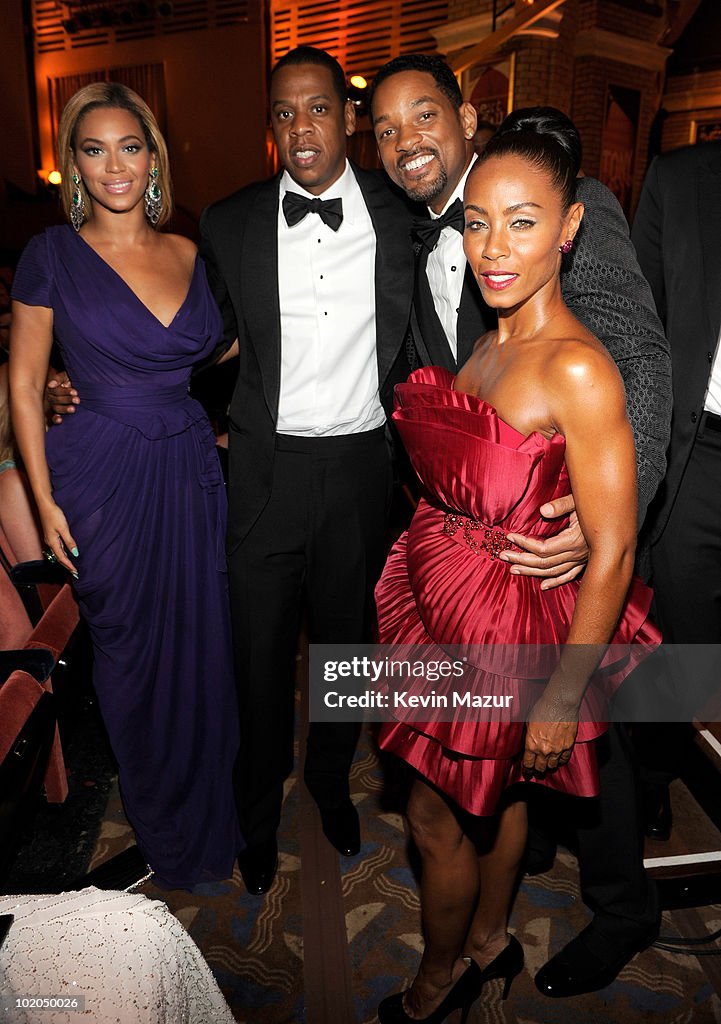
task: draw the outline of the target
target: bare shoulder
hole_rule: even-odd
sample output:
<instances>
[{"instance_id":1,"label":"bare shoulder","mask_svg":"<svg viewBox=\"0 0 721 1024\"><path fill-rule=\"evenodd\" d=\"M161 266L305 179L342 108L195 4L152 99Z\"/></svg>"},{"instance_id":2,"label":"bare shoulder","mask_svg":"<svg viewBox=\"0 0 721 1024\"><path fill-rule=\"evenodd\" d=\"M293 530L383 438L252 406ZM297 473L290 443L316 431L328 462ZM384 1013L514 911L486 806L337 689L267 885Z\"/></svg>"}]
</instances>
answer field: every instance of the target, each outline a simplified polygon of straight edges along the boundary
<instances>
[{"instance_id":1,"label":"bare shoulder","mask_svg":"<svg viewBox=\"0 0 721 1024\"><path fill-rule=\"evenodd\" d=\"M190 270L191 270L197 255L197 247L193 241L184 236L173 234L163 233L160 237L163 239L162 243L167 253Z\"/></svg>"},{"instance_id":2,"label":"bare shoulder","mask_svg":"<svg viewBox=\"0 0 721 1024\"><path fill-rule=\"evenodd\" d=\"M592 384L595 380L620 379L616 365L608 352L601 342L588 332L579 333L579 337L562 338L555 346L549 358L549 369L551 376L563 381L565 385L571 385L575 382L579 384Z\"/></svg>"},{"instance_id":3,"label":"bare shoulder","mask_svg":"<svg viewBox=\"0 0 721 1024\"><path fill-rule=\"evenodd\" d=\"M622 379L614 361L603 345L590 334L577 338L565 339L556 346L547 363L547 381L549 389L553 396L553 406L562 420L570 411L593 415L603 411L609 414L625 410L625 394Z\"/></svg>"}]
</instances>

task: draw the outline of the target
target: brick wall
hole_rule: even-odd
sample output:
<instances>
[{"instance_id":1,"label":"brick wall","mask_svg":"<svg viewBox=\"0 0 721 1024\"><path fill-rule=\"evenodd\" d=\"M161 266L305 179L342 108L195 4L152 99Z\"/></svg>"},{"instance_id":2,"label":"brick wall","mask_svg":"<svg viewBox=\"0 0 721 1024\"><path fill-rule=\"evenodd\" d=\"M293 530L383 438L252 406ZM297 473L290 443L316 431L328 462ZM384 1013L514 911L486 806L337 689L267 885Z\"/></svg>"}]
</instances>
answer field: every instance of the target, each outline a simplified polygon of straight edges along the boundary
<instances>
[{"instance_id":1,"label":"brick wall","mask_svg":"<svg viewBox=\"0 0 721 1024\"><path fill-rule=\"evenodd\" d=\"M663 107L669 112L664 122L662 138L662 152L695 142L694 122L717 121L721 123L721 70L716 70L680 76L675 76L667 81Z\"/></svg>"},{"instance_id":2,"label":"brick wall","mask_svg":"<svg viewBox=\"0 0 721 1024\"><path fill-rule=\"evenodd\" d=\"M620 0L567 0L561 8L562 16L558 39L519 35L510 40L498 53L499 59L515 53L515 108L546 103L568 112L579 128L584 144L584 168L588 174L597 175L600 171L603 135L609 86L638 90L640 94L640 109L634 158L631 209L635 207L646 170L650 128L657 111L661 86L660 73L601 57L574 57L574 40L578 29L598 28L628 38L655 43L662 37L666 18L626 5ZM492 0L449 0L449 20L457 20L492 7ZM688 138L690 116L686 116L684 124L677 128L674 120L669 118L664 135L674 139L685 132L684 143Z\"/></svg>"},{"instance_id":3,"label":"brick wall","mask_svg":"<svg viewBox=\"0 0 721 1024\"><path fill-rule=\"evenodd\" d=\"M657 11L646 12L637 8L634 3L626 4L619 0L578 0L580 23L585 27L595 26L613 32L619 32L630 37L655 42L659 40L665 28L665 16L659 16Z\"/></svg>"},{"instance_id":4,"label":"brick wall","mask_svg":"<svg viewBox=\"0 0 721 1024\"><path fill-rule=\"evenodd\" d=\"M663 32L666 23L664 17L657 14L649 14L610 0L595 0L596 18L595 24L600 28L614 32L620 32L627 36L652 42L657 42Z\"/></svg>"},{"instance_id":5,"label":"brick wall","mask_svg":"<svg viewBox=\"0 0 721 1024\"><path fill-rule=\"evenodd\" d=\"M640 105L634 165L632 209L635 207L646 170L650 128L657 110L657 73L611 61L589 58L581 58L576 62L575 71L572 117L580 132L584 143L584 168L587 174L596 176L600 169L603 130L609 86L616 86L640 91Z\"/></svg>"}]
</instances>

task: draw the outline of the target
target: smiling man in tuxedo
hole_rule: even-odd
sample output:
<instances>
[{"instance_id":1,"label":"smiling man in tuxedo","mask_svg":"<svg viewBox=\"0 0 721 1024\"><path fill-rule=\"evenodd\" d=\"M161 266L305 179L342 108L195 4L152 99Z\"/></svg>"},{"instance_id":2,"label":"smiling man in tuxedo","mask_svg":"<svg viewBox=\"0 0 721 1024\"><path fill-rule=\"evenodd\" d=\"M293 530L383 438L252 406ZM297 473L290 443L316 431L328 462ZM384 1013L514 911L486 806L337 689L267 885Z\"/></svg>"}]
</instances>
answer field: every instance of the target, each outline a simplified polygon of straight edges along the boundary
<instances>
[{"instance_id":1,"label":"smiling man in tuxedo","mask_svg":"<svg viewBox=\"0 0 721 1024\"><path fill-rule=\"evenodd\" d=\"M428 204L428 219L416 226L415 298L411 322L418 363L443 365L455 373L469 358L476 340L494 326L494 316L482 299L463 252L463 190L474 156L475 111L463 98L455 76L441 58L410 54L398 57L381 68L372 85L369 103L379 152L387 174L411 199ZM623 212L612 194L597 180L579 177L577 198L585 205L585 214L572 255L565 255L561 276L563 296L571 311L605 344L622 373L637 448L639 525L664 473L670 416L670 363L668 347L647 284L637 264ZM659 918L656 891L643 869L641 834L629 740L625 728L611 726L599 750L601 790L592 819L577 828L582 896L595 915L591 924L543 967L535 979L538 987L547 996L567 996L598 989L610 983L626 962L657 935ZM569 527L543 542L508 535L524 551L503 553L512 564L510 571L545 577L542 587L558 586L582 572L588 548L574 516ZM566 514L574 508L572 495L541 508L549 518Z\"/></svg>"},{"instance_id":2,"label":"smiling man in tuxedo","mask_svg":"<svg viewBox=\"0 0 721 1024\"><path fill-rule=\"evenodd\" d=\"M281 59L272 72L270 91L271 121L283 171L272 179L249 186L210 207L203 216L201 249L225 323L226 342L239 339L239 373L230 408L228 557L241 712L241 752L235 785L247 848L239 860L248 891L266 892L275 874L283 785L292 768L295 656L299 623L305 598L311 642L355 643L368 639L373 587L382 568L391 477L385 425L394 383L408 375L405 345L412 291L413 258L409 240L410 219L404 203L391 193L382 174L358 169L346 159L346 142L356 125L341 66L324 51L300 46ZM349 795L348 775L360 727L352 723L310 724L303 776L320 810L325 835L343 855L359 852L359 820Z\"/></svg>"}]
</instances>

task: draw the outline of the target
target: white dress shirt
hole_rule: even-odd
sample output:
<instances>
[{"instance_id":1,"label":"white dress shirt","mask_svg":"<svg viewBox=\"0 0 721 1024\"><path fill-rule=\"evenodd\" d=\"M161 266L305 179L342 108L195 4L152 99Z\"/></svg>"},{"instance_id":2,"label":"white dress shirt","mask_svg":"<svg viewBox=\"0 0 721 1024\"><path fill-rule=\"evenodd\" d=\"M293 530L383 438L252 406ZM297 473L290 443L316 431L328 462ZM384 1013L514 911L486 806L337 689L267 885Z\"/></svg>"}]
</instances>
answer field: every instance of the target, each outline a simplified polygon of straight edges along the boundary
<instances>
[{"instance_id":1,"label":"white dress shirt","mask_svg":"<svg viewBox=\"0 0 721 1024\"><path fill-rule=\"evenodd\" d=\"M287 190L314 199L284 171L280 181L278 220L278 279L281 327L281 363L278 432L304 436L339 435L369 430L384 425L385 416L379 397L375 315L375 233L363 196L349 163L344 172L320 197L324 200L341 197L344 220L335 232L315 213L309 213L291 228L287 225L281 205Z\"/></svg>"},{"instance_id":2,"label":"white dress shirt","mask_svg":"<svg viewBox=\"0 0 721 1024\"><path fill-rule=\"evenodd\" d=\"M716 349L712 364L704 405L705 410L717 415L721 415L721 338L720 336Z\"/></svg>"},{"instance_id":3,"label":"white dress shirt","mask_svg":"<svg viewBox=\"0 0 721 1024\"><path fill-rule=\"evenodd\" d=\"M463 235L454 228L446 225L442 230L437 244L428 257L426 272L436 312L446 335L453 357L457 359L457 322L466 267L466 259L463 249ZM474 156L452 195L440 213L435 213L429 208L431 219L439 219L456 199L462 199L467 177L477 157Z\"/></svg>"}]
</instances>

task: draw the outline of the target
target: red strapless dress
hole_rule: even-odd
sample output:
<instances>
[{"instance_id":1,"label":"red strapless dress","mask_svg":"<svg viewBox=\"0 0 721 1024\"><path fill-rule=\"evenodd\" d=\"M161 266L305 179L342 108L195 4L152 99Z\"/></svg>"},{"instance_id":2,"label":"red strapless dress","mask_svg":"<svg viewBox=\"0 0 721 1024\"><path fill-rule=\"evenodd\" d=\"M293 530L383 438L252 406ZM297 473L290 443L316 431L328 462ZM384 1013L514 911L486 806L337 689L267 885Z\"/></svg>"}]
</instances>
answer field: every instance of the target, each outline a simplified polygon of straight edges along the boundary
<instances>
[{"instance_id":1,"label":"red strapless dress","mask_svg":"<svg viewBox=\"0 0 721 1024\"><path fill-rule=\"evenodd\" d=\"M511 574L509 564L496 558L508 532L543 538L559 531L559 522L543 520L538 510L545 502L571 492L565 464L565 439L559 434L548 440L536 432L526 437L499 419L493 407L473 396L453 390L454 377L445 369L430 366L414 372L406 383L397 387L394 420L425 491L410 526L393 547L375 592L381 644L422 645L426 658L436 649L439 657L449 658L443 648L456 645L473 652L485 692L514 692L526 712L542 691L542 685L529 686L522 653L513 669L505 657L500 668L490 651L534 650L536 645L560 645L566 641L579 586L576 581L543 591L538 578ZM525 728L522 714L509 721L507 712L484 712L485 720L468 720L467 713L451 721L408 722L401 717L380 727L379 746L401 757L463 808L477 815L492 815L506 787L526 780L520 768ZM577 741L569 764L532 781L566 793L593 797L599 790L594 740L607 728L596 719L594 703L612 692L637 664L659 644L662 637L648 619L651 590L634 577L602 671L602 687L590 687L581 710ZM410 688L424 685L410 680Z\"/></svg>"}]
</instances>

